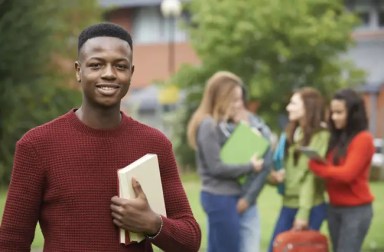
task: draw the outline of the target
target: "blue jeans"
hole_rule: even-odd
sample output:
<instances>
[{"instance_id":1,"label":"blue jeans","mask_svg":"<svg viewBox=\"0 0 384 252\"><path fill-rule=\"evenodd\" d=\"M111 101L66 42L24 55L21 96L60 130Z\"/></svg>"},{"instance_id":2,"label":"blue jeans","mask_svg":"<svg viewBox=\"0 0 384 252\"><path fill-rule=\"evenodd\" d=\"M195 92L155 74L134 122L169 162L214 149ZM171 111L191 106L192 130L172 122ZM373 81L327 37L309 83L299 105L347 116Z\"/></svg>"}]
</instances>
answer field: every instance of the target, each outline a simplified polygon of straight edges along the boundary
<instances>
[{"instance_id":1,"label":"blue jeans","mask_svg":"<svg viewBox=\"0 0 384 252\"><path fill-rule=\"evenodd\" d=\"M276 236L282 232L290 230L293 226L293 225L298 208L291 208L283 206L281 210L280 215L276 224L275 228L269 247L269 252L272 252L273 246L273 242ZM327 209L327 203L322 203L322 204L312 207L309 218L309 228L315 230L319 230L323 221L326 219Z\"/></svg>"},{"instance_id":2,"label":"blue jeans","mask_svg":"<svg viewBox=\"0 0 384 252\"><path fill-rule=\"evenodd\" d=\"M258 214L258 210L256 205L252 205L242 214L240 216L240 248L239 252L260 252L260 238L261 234L260 223Z\"/></svg>"},{"instance_id":3,"label":"blue jeans","mask_svg":"<svg viewBox=\"0 0 384 252\"><path fill-rule=\"evenodd\" d=\"M203 208L207 215L208 219L208 247L207 252L232 252L239 251L240 237L240 218L237 212L236 207L238 199L238 196L224 195L217 195L203 191L201 194L201 201Z\"/></svg>"}]
</instances>

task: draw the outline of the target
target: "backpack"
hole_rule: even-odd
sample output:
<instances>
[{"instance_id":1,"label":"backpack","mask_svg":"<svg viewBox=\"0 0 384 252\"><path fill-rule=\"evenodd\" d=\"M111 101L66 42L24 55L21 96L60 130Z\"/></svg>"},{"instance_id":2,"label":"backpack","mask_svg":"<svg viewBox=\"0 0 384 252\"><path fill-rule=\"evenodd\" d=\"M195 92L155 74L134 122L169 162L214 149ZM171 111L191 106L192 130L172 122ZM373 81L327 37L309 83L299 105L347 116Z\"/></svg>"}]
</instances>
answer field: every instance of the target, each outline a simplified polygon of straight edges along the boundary
<instances>
[{"instance_id":1,"label":"backpack","mask_svg":"<svg viewBox=\"0 0 384 252\"><path fill-rule=\"evenodd\" d=\"M312 230L294 231L290 230L279 234L275 239L273 245L273 252L329 252L328 245L328 240L326 236L322 234L318 231Z\"/></svg>"}]
</instances>

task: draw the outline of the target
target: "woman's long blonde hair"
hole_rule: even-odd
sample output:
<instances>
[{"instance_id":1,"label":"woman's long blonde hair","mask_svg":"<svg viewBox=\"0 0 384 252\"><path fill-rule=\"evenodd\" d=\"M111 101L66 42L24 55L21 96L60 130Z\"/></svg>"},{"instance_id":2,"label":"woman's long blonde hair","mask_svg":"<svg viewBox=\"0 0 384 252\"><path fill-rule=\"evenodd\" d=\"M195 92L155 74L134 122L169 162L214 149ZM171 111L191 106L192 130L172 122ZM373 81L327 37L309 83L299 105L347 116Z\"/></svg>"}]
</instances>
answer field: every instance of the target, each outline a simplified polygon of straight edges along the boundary
<instances>
[{"instance_id":1,"label":"woman's long blonde hair","mask_svg":"<svg viewBox=\"0 0 384 252\"><path fill-rule=\"evenodd\" d=\"M217 72L209 78L206 84L201 102L199 106L193 114L188 124L187 132L187 136L189 144L193 149L197 149L196 136L197 130L201 122L205 117L210 116L213 118L216 123L227 120L228 118L228 111L230 104L232 101L232 91L237 87L242 87L242 80L236 75L230 72L226 71Z\"/></svg>"}]
</instances>

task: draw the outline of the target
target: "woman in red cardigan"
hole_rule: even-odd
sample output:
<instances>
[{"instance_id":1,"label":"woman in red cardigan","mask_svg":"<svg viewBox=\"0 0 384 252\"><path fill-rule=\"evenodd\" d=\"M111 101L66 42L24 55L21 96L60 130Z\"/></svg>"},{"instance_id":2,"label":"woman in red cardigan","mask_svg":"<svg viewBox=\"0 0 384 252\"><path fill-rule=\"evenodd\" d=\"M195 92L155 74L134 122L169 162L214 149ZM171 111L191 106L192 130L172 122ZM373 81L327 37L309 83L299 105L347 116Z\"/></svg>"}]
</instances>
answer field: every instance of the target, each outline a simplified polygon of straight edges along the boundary
<instances>
[{"instance_id":1,"label":"woman in red cardigan","mask_svg":"<svg viewBox=\"0 0 384 252\"><path fill-rule=\"evenodd\" d=\"M326 186L330 202L328 213L328 221L329 231L333 246L335 252L360 252L365 237L368 231L373 216L372 203L374 198L369 187L369 172L371 161L374 151L373 138L367 130L368 122L363 100L357 93L350 89L344 89L337 92L332 99L330 107L330 129L331 137L329 143L327 154L327 165L311 160L309 164L312 171L318 176L323 178L326 182Z\"/></svg>"}]
</instances>

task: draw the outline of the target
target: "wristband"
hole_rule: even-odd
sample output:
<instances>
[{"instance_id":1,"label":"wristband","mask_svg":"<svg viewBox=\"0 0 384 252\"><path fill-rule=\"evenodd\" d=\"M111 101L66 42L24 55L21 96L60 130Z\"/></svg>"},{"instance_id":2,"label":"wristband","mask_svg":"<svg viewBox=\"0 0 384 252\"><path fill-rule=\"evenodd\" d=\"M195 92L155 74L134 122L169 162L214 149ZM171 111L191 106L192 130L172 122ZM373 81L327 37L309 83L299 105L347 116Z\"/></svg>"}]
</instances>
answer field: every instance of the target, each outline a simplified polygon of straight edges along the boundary
<instances>
[{"instance_id":1,"label":"wristband","mask_svg":"<svg viewBox=\"0 0 384 252\"><path fill-rule=\"evenodd\" d=\"M159 215L160 219L161 222L160 227L157 233L151 236L150 235L146 235L146 237L150 239L154 239L159 235L162 230L163 226L163 220L161 215Z\"/></svg>"}]
</instances>

